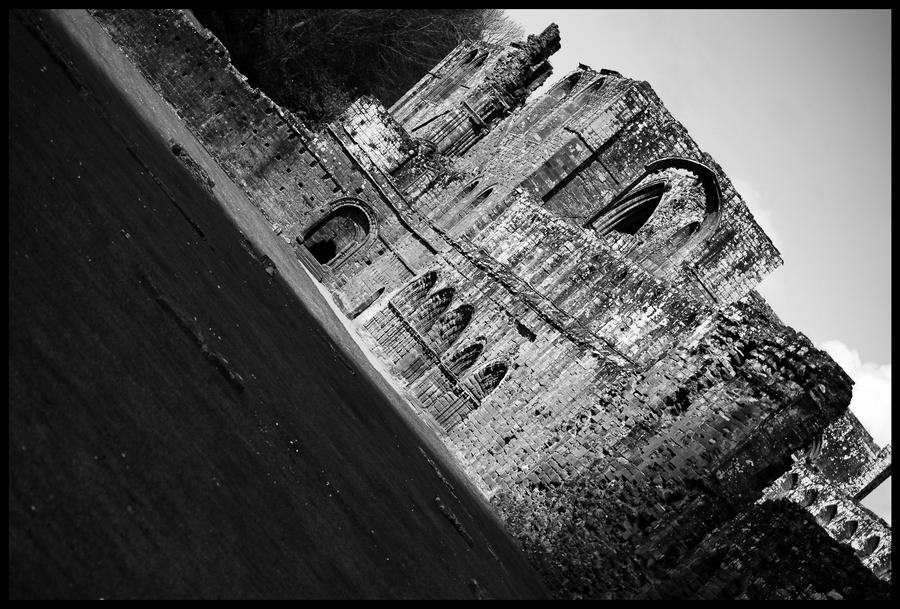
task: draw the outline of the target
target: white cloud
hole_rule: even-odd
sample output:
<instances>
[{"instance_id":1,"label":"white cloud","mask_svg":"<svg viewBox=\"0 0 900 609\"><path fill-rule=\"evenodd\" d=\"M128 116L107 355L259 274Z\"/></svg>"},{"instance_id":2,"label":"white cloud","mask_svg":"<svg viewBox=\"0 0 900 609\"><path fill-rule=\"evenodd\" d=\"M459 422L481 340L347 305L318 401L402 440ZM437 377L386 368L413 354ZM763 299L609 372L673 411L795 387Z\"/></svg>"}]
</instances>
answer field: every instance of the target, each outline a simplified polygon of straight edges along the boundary
<instances>
[{"instance_id":1,"label":"white cloud","mask_svg":"<svg viewBox=\"0 0 900 609\"><path fill-rule=\"evenodd\" d=\"M830 354L855 382L850 409L872 436L876 443L882 446L891 442L891 364L879 364L862 361L858 352L839 340L830 340L822 343L820 348Z\"/></svg>"},{"instance_id":2,"label":"white cloud","mask_svg":"<svg viewBox=\"0 0 900 609\"><path fill-rule=\"evenodd\" d=\"M774 224L773 215L769 210L761 206L759 203L763 198L761 194L747 182L738 178L732 178L731 180L734 187L746 204L756 222L777 247L780 238Z\"/></svg>"}]
</instances>

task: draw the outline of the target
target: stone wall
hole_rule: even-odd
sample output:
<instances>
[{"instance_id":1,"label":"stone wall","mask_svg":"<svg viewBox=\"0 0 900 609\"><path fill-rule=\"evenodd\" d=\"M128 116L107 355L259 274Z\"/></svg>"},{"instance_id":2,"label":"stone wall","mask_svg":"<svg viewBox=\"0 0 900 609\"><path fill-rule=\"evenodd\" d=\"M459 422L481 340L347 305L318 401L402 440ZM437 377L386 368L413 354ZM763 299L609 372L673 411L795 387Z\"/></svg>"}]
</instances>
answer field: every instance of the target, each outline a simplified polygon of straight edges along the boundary
<instances>
[{"instance_id":1,"label":"stone wall","mask_svg":"<svg viewBox=\"0 0 900 609\"><path fill-rule=\"evenodd\" d=\"M505 51L468 43L453 52L387 113L373 99L361 99L318 135L247 84L217 40L178 11L93 11L94 15L183 119L188 127L324 285L412 398L412 405L428 421L506 522L559 596L636 596L650 580L660 580L711 533L750 505L791 465L791 454L811 444L849 404L851 381L835 363L776 317L752 287L781 261L720 169L671 117L648 86L609 71L581 69L502 121L549 72L545 57L559 45L555 27ZM415 141L441 124L456 149ZM503 103L483 112L470 104L481 95Z\"/></svg>"},{"instance_id":2,"label":"stone wall","mask_svg":"<svg viewBox=\"0 0 900 609\"><path fill-rule=\"evenodd\" d=\"M887 581L891 580L891 558L892 538L890 525L861 504L861 500L890 474L891 448L889 444L880 450L853 414L849 411L825 430L820 439L809 448L794 455L792 467L764 492L767 498L789 500L810 514L834 541L851 549L876 576Z\"/></svg>"},{"instance_id":3,"label":"stone wall","mask_svg":"<svg viewBox=\"0 0 900 609\"><path fill-rule=\"evenodd\" d=\"M666 275L675 286L699 280L723 305L741 298L782 261L768 237L759 229L742 199L716 162L699 148L680 123L671 116L647 83L630 80L615 73L601 74L585 68L570 75L539 98L532 101L505 121L510 126L493 130L456 164L455 170L465 183L479 178L480 184L497 184L503 194L519 187L539 198L550 211L579 227L607 206L611 200L643 172L645 165L662 158L677 157L695 160L713 169L721 182L722 212L718 228ZM450 194L437 187L416 204L426 214ZM484 218L496 217L498 211L482 210ZM502 197L495 197L493 207L506 205ZM445 188L459 190L460 181L453 181ZM578 81L571 88L564 86L570 80Z\"/></svg>"},{"instance_id":4,"label":"stone wall","mask_svg":"<svg viewBox=\"0 0 900 609\"><path fill-rule=\"evenodd\" d=\"M792 503L781 500L755 504L742 511L734 520L714 532L665 580L645 588L640 596L651 599L758 600L886 600L891 598L890 587L877 579L853 557L853 553L828 537L812 517Z\"/></svg>"}]
</instances>

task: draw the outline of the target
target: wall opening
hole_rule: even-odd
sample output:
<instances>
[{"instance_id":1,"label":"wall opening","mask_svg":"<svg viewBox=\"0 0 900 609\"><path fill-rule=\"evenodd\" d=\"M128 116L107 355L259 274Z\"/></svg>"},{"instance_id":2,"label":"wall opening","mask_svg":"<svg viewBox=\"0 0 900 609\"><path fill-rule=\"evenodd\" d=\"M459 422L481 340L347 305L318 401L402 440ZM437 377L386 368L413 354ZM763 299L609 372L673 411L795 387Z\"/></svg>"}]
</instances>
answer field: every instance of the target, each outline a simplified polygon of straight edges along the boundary
<instances>
[{"instance_id":1,"label":"wall opening","mask_svg":"<svg viewBox=\"0 0 900 609\"><path fill-rule=\"evenodd\" d=\"M856 532L859 525L858 521L854 520L849 520L844 523L839 533L839 538L844 540L848 539L853 536Z\"/></svg>"},{"instance_id":2,"label":"wall opening","mask_svg":"<svg viewBox=\"0 0 900 609\"><path fill-rule=\"evenodd\" d=\"M301 243L320 265L334 266L351 254L365 243L371 231L370 221L366 213L356 205L343 205L333 210L302 239Z\"/></svg>"},{"instance_id":3,"label":"wall opening","mask_svg":"<svg viewBox=\"0 0 900 609\"><path fill-rule=\"evenodd\" d=\"M452 345L459 337L471 321L474 311L474 307L470 304L463 304L443 316L435 326L434 331L434 337L436 344L436 350L440 352Z\"/></svg>"},{"instance_id":4,"label":"wall opening","mask_svg":"<svg viewBox=\"0 0 900 609\"><path fill-rule=\"evenodd\" d=\"M620 217L610 226L609 230L624 234L635 235L648 222L659 205L666 188L664 184L655 184L644 188L631 196L622 203L622 211Z\"/></svg>"},{"instance_id":5,"label":"wall opening","mask_svg":"<svg viewBox=\"0 0 900 609\"><path fill-rule=\"evenodd\" d=\"M455 292L454 288L443 288L425 299L414 313L413 324L420 332L427 333L431 328L435 320L446 311L449 306Z\"/></svg>"},{"instance_id":6,"label":"wall opening","mask_svg":"<svg viewBox=\"0 0 900 609\"><path fill-rule=\"evenodd\" d=\"M821 510L818 515L817 518L821 525L825 525L829 524L834 518L837 512L837 504L830 504Z\"/></svg>"},{"instance_id":7,"label":"wall opening","mask_svg":"<svg viewBox=\"0 0 900 609\"><path fill-rule=\"evenodd\" d=\"M467 371L475 362L484 350L484 344L480 342L476 342L467 346L455 354L447 361L446 365L449 371L457 377L459 377Z\"/></svg>"},{"instance_id":8,"label":"wall opening","mask_svg":"<svg viewBox=\"0 0 900 609\"><path fill-rule=\"evenodd\" d=\"M879 535L871 535L865 540L857 553L859 556L864 557L869 555L877 549L881 541Z\"/></svg>"},{"instance_id":9,"label":"wall opening","mask_svg":"<svg viewBox=\"0 0 900 609\"><path fill-rule=\"evenodd\" d=\"M782 483L782 491L789 491L795 488L798 482L799 478L798 473L789 473L784 479Z\"/></svg>"},{"instance_id":10,"label":"wall opening","mask_svg":"<svg viewBox=\"0 0 900 609\"><path fill-rule=\"evenodd\" d=\"M534 342L536 339L536 334L526 326L519 321L517 319L514 324L519 335L525 338L530 342Z\"/></svg>"},{"instance_id":11,"label":"wall opening","mask_svg":"<svg viewBox=\"0 0 900 609\"><path fill-rule=\"evenodd\" d=\"M504 362L494 362L485 366L473 375L469 380L468 385L478 399L482 399L488 395L498 386L505 376L508 370L508 364Z\"/></svg>"},{"instance_id":12,"label":"wall opening","mask_svg":"<svg viewBox=\"0 0 900 609\"><path fill-rule=\"evenodd\" d=\"M420 302L436 283L438 276L437 271L428 271L415 279L411 282L396 295L391 299L391 303L398 308L405 314L412 313L418 307Z\"/></svg>"},{"instance_id":13,"label":"wall opening","mask_svg":"<svg viewBox=\"0 0 900 609\"><path fill-rule=\"evenodd\" d=\"M800 499L799 504L803 507L807 507L811 505L815 502L818 497L818 490L814 488L804 491Z\"/></svg>"},{"instance_id":14,"label":"wall opening","mask_svg":"<svg viewBox=\"0 0 900 609\"><path fill-rule=\"evenodd\" d=\"M663 269L681 260L687 252L689 243L694 234L700 229L700 223L695 221L681 227L660 243L640 263L647 270L652 273L659 269Z\"/></svg>"}]
</instances>

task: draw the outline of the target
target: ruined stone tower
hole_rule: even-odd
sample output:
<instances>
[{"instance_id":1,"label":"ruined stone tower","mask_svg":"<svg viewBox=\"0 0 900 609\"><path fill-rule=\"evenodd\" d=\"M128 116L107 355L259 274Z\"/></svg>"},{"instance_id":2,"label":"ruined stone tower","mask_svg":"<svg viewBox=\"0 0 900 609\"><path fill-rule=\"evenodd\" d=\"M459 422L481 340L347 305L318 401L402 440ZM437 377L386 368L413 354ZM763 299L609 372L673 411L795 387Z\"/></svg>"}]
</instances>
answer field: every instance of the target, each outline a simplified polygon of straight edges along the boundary
<instances>
[{"instance_id":1,"label":"ruined stone tower","mask_svg":"<svg viewBox=\"0 0 900 609\"><path fill-rule=\"evenodd\" d=\"M94 11L99 20L311 272L325 286L428 423L499 513L557 595L582 597L855 597L886 594L866 567L889 579L890 559L857 560L889 546L890 530L870 514L864 539L824 531L811 516L781 496L841 477L830 469L805 471L801 456L846 412L853 382L828 356L779 320L754 289L782 260L723 171L671 116L648 83L582 66L536 97L528 97L551 73L547 57L560 47L557 27L506 48L467 42L452 52L389 110L370 98L360 99L323 132L316 134L245 81L218 40L181 11ZM869 465L843 471L849 505L857 505ZM792 544L804 546L804 558L786 551ZM828 569L809 567L821 555ZM728 553L746 547L745 561Z\"/></svg>"}]
</instances>

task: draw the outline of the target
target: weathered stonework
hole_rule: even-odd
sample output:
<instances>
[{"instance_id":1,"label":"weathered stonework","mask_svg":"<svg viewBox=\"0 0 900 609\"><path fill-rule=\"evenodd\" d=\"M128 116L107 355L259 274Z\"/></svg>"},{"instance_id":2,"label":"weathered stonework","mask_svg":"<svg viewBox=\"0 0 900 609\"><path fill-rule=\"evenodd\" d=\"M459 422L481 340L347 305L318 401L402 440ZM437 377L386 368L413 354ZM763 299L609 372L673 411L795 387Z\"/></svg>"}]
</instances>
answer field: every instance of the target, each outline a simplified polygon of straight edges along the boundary
<instances>
[{"instance_id":1,"label":"weathered stonework","mask_svg":"<svg viewBox=\"0 0 900 609\"><path fill-rule=\"evenodd\" d=\"M551 72L546 58L560 46L556 26L506 50L476 42L461 44L388 111L372 99L361 99L318 135L245 82L217 39L178 10L92 12L120 46L308 268L328 289L375 353L382 357L420 415L435 430L520 541L558 596L752 596L773 586L674 586L667 584L683 560L700 560L775 507L755 507L764 490L791 467L792 455L812 444L848 408L852 382L830 358L780 321L753 288L782 260L722 170L670 115L648 84L583 66L531 101L524 100ZM826 594L812 571L786 553L776 567L757 560L752 569L795 569L799 579L786 596ZM753 538L755 545L774 552L808 530L810 523L785 511L783 534ZM852 555L831 552L829 561L850 573L864 569ZM727 562L707 563L702 577L728 583ZM835 590L851 598L859 588Z\"/></svg>"},{"instance_id":2,"label":"weathered stonework","mask_svg":"<svg viewBox=\"0 0 900 609\"><path fill-rule=\"evenodd\" d=\"M812 447L795 455L793 467L764 492L767 499L787 499L805 509L831 538L852 550L875 575L886 581L891 580L891 526L859 502L889 476L891 471L891 445L878 449L871 437L854 416L848 412L829 427Z\"/></svg>"}]
</instances>

